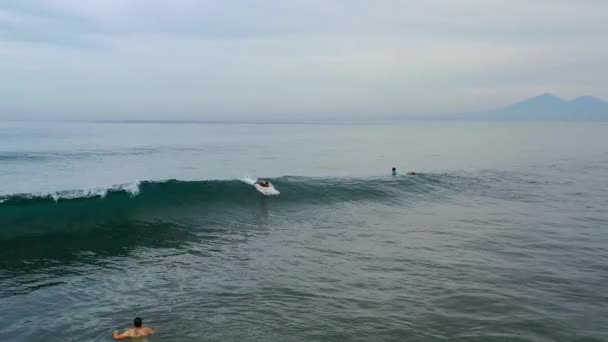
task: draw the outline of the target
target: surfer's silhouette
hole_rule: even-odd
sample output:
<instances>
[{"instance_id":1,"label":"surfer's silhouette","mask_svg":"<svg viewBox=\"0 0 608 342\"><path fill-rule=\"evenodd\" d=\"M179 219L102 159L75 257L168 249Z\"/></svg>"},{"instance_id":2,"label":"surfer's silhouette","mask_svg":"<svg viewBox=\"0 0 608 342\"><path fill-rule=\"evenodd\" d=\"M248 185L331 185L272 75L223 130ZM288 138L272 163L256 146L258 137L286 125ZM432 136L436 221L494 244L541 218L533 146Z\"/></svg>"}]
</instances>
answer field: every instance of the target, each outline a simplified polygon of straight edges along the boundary
<instances>
[{"instance_id":1,"label":"surfer's silhouette","mask_svg":"<svg viewBox=\"0 0 608 342\"><path fill-rule=\"evenodd\" d=\"M270 186L270 183L267 181L258 181L260 180L256 181L256 185L257 184L263 187L267 187L266 188Z\"/></svg>"}]
</instances>

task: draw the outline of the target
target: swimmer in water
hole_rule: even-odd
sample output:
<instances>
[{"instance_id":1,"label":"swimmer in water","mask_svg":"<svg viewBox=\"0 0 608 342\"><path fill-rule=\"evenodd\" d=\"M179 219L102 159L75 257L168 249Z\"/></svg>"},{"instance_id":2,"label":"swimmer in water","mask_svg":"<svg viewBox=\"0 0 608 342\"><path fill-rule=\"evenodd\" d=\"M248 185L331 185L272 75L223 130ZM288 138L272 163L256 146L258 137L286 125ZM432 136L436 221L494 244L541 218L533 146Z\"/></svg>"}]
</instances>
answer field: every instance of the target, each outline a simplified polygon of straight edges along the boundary
<instances>
[{"instance_id":1,"label":"swimmer in water","mask_svg":"<svg viewBox=\"0 0 608 342\"><path fill-rule=\"evenodd\" d=\"M392 170L392 174L393 176L397 175L397 172L396 167L393 167Z\"/></svg>"},{"instance_id":2,"label":"swimmer in water","mask_svg":"<svg viewBox=\"0 0 608 342\"><path fill-rule=\"evenodd\" d=\"M121 340L131 338L147 337L155 333L155 330L149 327L143 326L143 322L140 317L136 317L133 322L133 328L128 329L122 334L117 330L113 331L113 338L117 340Z\"/></svg>"}]
</instances>

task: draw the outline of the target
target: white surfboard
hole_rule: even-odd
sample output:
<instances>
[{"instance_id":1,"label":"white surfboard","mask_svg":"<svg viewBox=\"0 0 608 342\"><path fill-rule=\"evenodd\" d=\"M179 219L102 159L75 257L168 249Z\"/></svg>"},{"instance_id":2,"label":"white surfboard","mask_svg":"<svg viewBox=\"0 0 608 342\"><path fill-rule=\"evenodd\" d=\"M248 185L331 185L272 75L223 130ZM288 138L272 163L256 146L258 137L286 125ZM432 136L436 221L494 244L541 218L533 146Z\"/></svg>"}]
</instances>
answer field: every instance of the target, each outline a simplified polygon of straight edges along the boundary
<instances>
[{"instance_id":1,"label":"white surfboard","mask_svg":"<svg viewBox=\"0 0 608 342\"><path fill-rule=\"evenodd\" d=\"M264 187L258 184L257 185L257 180L252 178L247 177L243 179L243 181L253 186L258 191L264 195L269 196L275 196L280 194L280 192L270 183L269 182L269 187Z\"/></svg>"},{"instance_id":2,"label":"white surfboard","mask_svg":"<svg viewBox=\"0 0 608 342\"><path fill-rule=\"evenodd\" d=\"M280 194L280 193L270 182L268 187L264 187L259 184L254 184L254 186L258 191L264 195L271 196L275 196Z\"/></svg>"}]
</instances>

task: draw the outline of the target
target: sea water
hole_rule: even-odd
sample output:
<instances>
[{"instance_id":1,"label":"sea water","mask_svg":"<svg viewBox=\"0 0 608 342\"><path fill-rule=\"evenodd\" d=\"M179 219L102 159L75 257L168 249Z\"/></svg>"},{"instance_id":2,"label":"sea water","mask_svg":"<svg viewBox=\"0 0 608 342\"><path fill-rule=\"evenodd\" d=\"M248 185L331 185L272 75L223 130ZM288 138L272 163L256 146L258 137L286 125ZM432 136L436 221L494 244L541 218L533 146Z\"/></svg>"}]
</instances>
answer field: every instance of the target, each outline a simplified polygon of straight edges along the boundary
<instances>
[{"instance_id":1,"label":"sea water","mask_svg":"<svg viewBox=\"0 0 608 342\"><path fill-rule=\"evenodd\" d=\"M136 315L160 332L151 341L604 341L608 335L608 200L608 123L505 123L437 121L382 124L220 124L0 122L0 341L111 341L111 330L127 327ZM247 177L269 179L282 195L268 198L242 180ZM398 176L391 176L391 167L397 167Z\"/></svg>"}]
</instances>

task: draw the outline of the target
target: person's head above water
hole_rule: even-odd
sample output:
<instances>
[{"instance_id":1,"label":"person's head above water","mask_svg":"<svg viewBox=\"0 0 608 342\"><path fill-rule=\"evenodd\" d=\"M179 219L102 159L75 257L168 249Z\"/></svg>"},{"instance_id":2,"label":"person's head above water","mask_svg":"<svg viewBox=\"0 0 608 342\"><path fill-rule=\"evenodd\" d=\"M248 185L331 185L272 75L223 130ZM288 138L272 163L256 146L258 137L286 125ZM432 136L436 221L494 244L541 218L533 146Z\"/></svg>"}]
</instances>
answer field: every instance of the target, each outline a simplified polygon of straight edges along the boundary
<instances>
[{"instance_id":1,"label":"person's head above water","mask_svg":"<svg viewBox=\"0 0 608 342\"><path fill-rule=\"evenodd\" d=\"M133 338L139 338L148 336L154 334L155 330L149 327L143 325L143 321L141 317L136 317L133 321L133 327L128 329L122 333L118 330L113 330L113 338L117 340L121 340Z\"/></svg>"},{"instance_id":2,"label":"person's head above water","mask_svg":"<svg viewBox=\"0 0 608 342\"><path fill-rule=\"evenodd\" d=\"M133 326L137 328L141 328L143 323L143 322L142 318L138 317L136 317L133 321Z\"/></svg>"},{"instance_id":3,"label":"person's head above water","mask_svg":"<svg viewBox=\"0 0 608 342\"><path fill-rule=\"evenodd\" d=\"M392 171L395 172L396 171L396 167L392 167Z\"/></svg>"}]
</instances>

